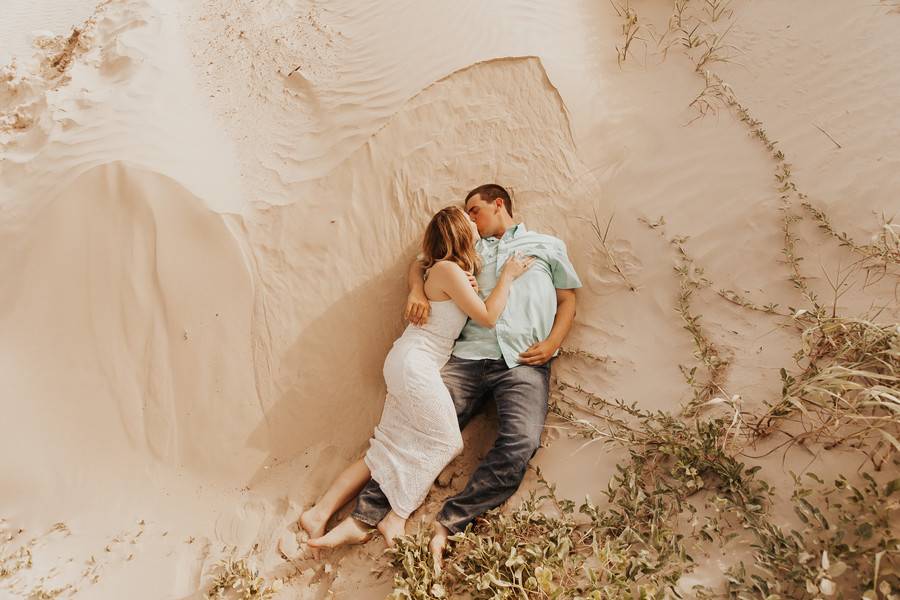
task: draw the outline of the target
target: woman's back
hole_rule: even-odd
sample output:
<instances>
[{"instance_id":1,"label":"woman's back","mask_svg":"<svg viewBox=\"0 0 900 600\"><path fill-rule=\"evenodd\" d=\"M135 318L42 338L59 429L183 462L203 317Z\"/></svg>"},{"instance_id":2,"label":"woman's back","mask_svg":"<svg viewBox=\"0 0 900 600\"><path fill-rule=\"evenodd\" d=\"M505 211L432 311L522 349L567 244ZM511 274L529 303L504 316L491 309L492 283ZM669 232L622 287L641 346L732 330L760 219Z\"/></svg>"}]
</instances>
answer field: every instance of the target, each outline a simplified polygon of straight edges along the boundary
<instances>
[{"instance_id":1,"label":"woman's back","mask_svg":"<svg viewBox=\"0 0 900 600\"><path fill-rule=\"evenodd\" d=\"M455 342L467 320L466 314L451 300L431 302L431 314L426 324L422 326L409 324L390 352L385 367L390 360L417 361L419 367L423 366L419 361L425 360L431 363L438 369L448 360Z\"/></svg>"}]
</instances>

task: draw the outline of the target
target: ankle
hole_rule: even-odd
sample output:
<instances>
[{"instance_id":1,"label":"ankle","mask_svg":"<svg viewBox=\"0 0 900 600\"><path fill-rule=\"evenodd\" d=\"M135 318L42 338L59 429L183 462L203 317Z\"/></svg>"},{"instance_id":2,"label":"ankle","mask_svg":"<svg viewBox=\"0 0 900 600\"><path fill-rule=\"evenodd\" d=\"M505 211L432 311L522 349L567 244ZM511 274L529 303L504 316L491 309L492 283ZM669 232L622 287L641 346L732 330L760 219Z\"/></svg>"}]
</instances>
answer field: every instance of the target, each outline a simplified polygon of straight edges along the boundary
<instances>
[{"instance_id":1,"label":"ankle","mask_svg":"<svg viewBox=\"0 0 900 600\"><path fill-rule=\"evenodd\" d=\"M394 513L390 513L386 519L390 524L397 525L403 525L406 523L407 519L400 516Z\"/></svg>"},{"instance_id":2,"label":"ankle","mask_svg":"<svg viewBox=\"0 0 900 600\"><path fill-rule=\"evenodd\" d=\"M317 521L326 520L330 515L321 505L317 504L311 507L307 510L305 514L312 520Z\"/></svg>"}]
</instances>

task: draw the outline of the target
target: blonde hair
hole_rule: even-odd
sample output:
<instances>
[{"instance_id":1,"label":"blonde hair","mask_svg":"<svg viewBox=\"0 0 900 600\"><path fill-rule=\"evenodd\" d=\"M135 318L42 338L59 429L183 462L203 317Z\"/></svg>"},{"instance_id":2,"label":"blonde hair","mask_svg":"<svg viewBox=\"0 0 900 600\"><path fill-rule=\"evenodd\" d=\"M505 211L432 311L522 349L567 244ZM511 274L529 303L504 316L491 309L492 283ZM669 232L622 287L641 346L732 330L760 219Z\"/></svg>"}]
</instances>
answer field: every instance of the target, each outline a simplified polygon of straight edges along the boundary
<instances>
[{"instance_id":1,"label":"blonde hair","mask_svg":"<svg viewBox=\"0 0 900 600\"><path fill-rule=\"evenodd\" d=\"M462 208L455 206L449 206L437 212L430 221L425 231L422 247L424 268L428 269L438 261L447 260L454 262L464 270L475 274L480 270L481 262L475 248L476 239L471 221Z\"/></svg>"}]
</instances>

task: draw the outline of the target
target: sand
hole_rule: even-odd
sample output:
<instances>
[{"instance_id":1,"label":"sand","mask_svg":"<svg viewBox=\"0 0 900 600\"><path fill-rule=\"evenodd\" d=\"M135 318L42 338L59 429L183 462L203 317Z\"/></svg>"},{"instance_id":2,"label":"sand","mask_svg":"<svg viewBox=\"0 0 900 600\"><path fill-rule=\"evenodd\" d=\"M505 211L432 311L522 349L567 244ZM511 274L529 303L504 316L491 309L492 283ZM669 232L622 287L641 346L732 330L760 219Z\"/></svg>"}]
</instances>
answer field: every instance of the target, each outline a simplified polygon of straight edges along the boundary
<instances>
[{"instance_id":1,"label":"sand","mask_svg":"<svg viewBox=\"0 0 900 600\"><path fill-rule=\"evenodd\" d=\"M340 469L363 452L383 402L382 360L403 326L404 274L429 216L480 183L495 181L512 188L520 216L529 227L562 237L583 280L575 328L565 346L604 356L604 363L564 357L554 365L555 377L650 409L675 410L691 397L678 366L692 363L693 345L673 309L678 290L671 236L690 236L684 245L714 285L698 298L705 326L731 361L726 388L752 407L780 395L779 367L790 365L797 338L771 322L718 299L715 288L733 289L787 306L796 300L782 263L779 203L769 157L726 110L700 118L690 105L704 84L677 46L664 57L645 29L620 65L621 20L610 3L476 2L443 3L238 0L111 0L100 3L13 2L2 23L0 98L0 375L4 382L0 509L7 553L31 542L32 566L0 581L0 593L25 597L39 586L83 598L186 598L202 596L217 560L252 551L266 576L290 578L279 598L379 598L391 591L379 540L296 566L281 560L274 542ZM900 69L900 15L890 2L736 0L725 18L732 61L711 64L789 158L797 185L850 236L866 241L900 209ZM547 441L533 461L569 498L598 497L620 456L548 428ZM466 431L466 449L416 517L431 515L450 492L460 487L494 435L494 421L486 415ZM827 296L826 273L853 258L806 219L799 227L811 284ZM884 320L900 316L890 277L863 293L841 297L842 309L861 313L875 297L885 305ZM664 29L672 9L667 2L632 2L643 23ZM628 282L616 273L589 224L595 213L603 226L613 216L607 245ZM721 574L711 562L709 582Z\"/></svg>"}]
</instances>

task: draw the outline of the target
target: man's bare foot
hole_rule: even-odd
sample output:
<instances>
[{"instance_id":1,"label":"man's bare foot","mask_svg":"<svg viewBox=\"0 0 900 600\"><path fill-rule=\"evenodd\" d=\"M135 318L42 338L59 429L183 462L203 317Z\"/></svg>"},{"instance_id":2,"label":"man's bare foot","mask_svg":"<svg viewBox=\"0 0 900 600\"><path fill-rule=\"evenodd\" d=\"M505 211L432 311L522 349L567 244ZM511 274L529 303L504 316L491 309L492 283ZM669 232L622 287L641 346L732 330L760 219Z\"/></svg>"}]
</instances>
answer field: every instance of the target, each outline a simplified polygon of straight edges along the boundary
<instances>
[{"instance_id":1,"label":"man's bare foot","mask_svg":"<svg viewBox=\"0 0 900 600\"><path fill-rule=\"evenodd\" d=\"M394 511L390 511L388 514L377 526L378 531L383 535L388 547L393 547L395 538L405 536L405 528L406 520L397 515Z\"/></svg>"},{"instance_id":2,"label":"man's bare foot","mask_svg":"<svg viewBox=\"0 0 900 600\"><path fill-rule=\"evenodd\" d=\"M442 568L442 563L444 551L447 545L450 533L448 529L439 522L435 521L435 532L429 544L429 548L432 554L434 570L436 575L440 575Z\"/></svg>"},{"instance_id":3,"label":"man's bare foot","mask_svg":"<svg viewBox=\"0 0 900 600\"><path fill-rule=\"evenodd\" d=\"M349 544L358 544L363 543L369 539L372 534L372 529L360 523L353 518L349 516L324 536L313 538L308 541L308 545L312 548L326 548L330 549Z\"/></svg>"},{"instance_id":4,"label":"man's bare foot","mask_svg":"<svg viewBox=\"0 0 900 600\"><path fill-rule=\"evenodd\" d=\"M302 513L298 521L301 528L308 534L310 538L317 538L322 537L325 533L326 526L330 515L323 514L317 506L313 506Z\"/></svg>"}]
</instances>

